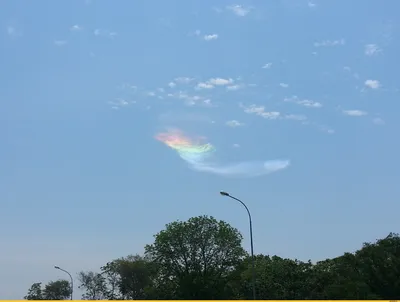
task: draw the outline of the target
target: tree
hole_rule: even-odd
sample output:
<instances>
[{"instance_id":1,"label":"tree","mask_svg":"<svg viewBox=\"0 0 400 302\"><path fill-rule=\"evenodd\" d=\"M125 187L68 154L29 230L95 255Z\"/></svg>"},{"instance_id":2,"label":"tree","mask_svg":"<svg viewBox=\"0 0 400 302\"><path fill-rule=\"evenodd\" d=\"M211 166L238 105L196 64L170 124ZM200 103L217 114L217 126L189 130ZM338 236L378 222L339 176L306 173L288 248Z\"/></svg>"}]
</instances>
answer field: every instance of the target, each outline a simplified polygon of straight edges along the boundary
<instances>
[{"instance_id":1,"label":"tree","mask_svg":"<svg viewBox=\"0 0 400 302\"><path fill-rule=\"evenodd\" d=\"M241 246L242 236L237 229L222 221L217 221L214 217L198 216L184 222L178 221L166 225L166 229L156 234L154 243L145 247L146 254L155 264L158 269L158 274L154 284L157 289L157 299L229 299L229 278L236 266L240 264L246 254Z\"/></svg>"},{"instance_id":2,"label":"tree","mask_svg":"<svg viewBox=\"0 0 400 302\"><path fill-rule=\"evenodd\" d=\"M43 290L40 283L34 283L28 291L28 294L23 299L30 300L62 300L69 299L71 294L71 290L70 283L66 280L59 280L55 281L51 281L45 285Z\"/></svg>"},{"instance_id":3,"label":"tree","mask_svg":"<svg viewBox=\"0 0 400 302\"><path fill-rule=\"evenodd\" d=\"M83 272L83 271L78 274L78 279L80 282L79 288L84 290L82 297L82 299L87 300L106 300L108 297L107 292L107 288L106 284L105 279L101 274L89 271L90 272Z\"/></svg>"},{"instance_id":4,"label":"tree","mask_svg":"<svg viewBox=\"0 0 400 302\"><path fill-rule=\"evenodd\" d=\"M78 276L80 283L81 283L80 288L84 290L83 299L97 300L110 299L108 300L121 299L126 300L146 299L148 296L147 289L151 286L152 278L151 263L144 258L138 255L129 255L131 256L114 260L101 267L101 273L87 272L80 272Z\"/></svg>"},{"instance_id":5,"label":"tree","mask_svg":"<svg viewBox=\"0 0 400 302\"><path fill-rule=\"evenodd\" d=\"M359 270L368 285L375 294L383 299L394 300L398 299L400 296L400 239L399 234L390 233L386 238L378 240L374 243L364 243L363 247L358 251L355 254L359 263Z\"/></svg>"},{"instance_id":6,"label":"tree","mask_svg":"<svg viewBox=\"0 0 400 302\"><path fill-rule=\"evenodd\" d=\"M43 296L45 300L62 300L69 299L71 295L71 285L69 281L65 280L59 280L55 281L51 281L47 284L46 284L44 289L43 292Z\"/></svg>"},{"instance_id":7,"label":"tree","mask_svg":"<svg viewBox=\"0 0 400 302\"><path fill-rule=\"evenodd\" d=\"M27 295L23 298L26 300L43 300L43 295L40 281L39 283L33 283L29 290L28 291Z\"/></svg>"}]
</instances>

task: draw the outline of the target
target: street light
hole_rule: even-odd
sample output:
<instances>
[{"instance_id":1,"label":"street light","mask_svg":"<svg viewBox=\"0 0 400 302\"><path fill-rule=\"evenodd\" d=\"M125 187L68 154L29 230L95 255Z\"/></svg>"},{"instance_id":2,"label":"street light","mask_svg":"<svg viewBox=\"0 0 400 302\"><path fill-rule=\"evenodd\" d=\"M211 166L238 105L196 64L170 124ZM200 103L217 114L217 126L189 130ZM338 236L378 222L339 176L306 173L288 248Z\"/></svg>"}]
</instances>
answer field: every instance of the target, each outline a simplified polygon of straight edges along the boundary
<instances>
[{"instance_id":1,"label":"street light","mask_svg":"<svg viewBox=\"0 0 400 302\"><path fill-rule=\"evenodd\" d=\"M224 191L220 191L220 194L227 197L231 198L241 203L245 208L248 214L249 219L250 233L251 250L252 266L252 285L253 295L253 299L256 300L256 283L255 266L255 262L253 244L253 237L252 224L252 220L250 212L248 208L244 202L237 198Z\"/></svg>"},{"instance_id":2,"label":"street light","mask_svg":"<svg viewBox=\"0 0 400 302\"><path fill-rule=\"evenodd\" d=\"M71 289L70 299L73 300L73 279L70 273L67 271L63 269L58 266L54 266L54 268L62 271L68 274L70 278L71 282L70 291Z\"/></svg>"}]
</instances>

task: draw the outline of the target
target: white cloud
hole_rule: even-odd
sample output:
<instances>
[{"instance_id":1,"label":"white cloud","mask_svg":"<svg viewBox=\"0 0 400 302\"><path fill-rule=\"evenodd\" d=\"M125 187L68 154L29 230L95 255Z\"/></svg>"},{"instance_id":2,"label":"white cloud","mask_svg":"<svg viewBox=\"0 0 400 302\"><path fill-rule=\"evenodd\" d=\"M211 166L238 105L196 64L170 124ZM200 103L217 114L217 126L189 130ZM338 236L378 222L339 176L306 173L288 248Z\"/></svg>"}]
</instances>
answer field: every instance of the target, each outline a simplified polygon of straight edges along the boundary
<instances>
[{"instance_id":1,"label":"white cloud","mask_svg":"<svg viewBox=\"0 0 400 302\"><path fill-rule=\"evenodd\" d=\"M303 121L307 120L307 117L303 115L289 114L284 116L286 117L285 118L290 120Z\"/></svg>"},{"instance_id":2,"label":"white cloud","mask_svg":"<svg viewBox=\"0 0 400 302\"><path fill-rule=\"evenodd\" d=\"M110 101L109 104L113 105L112 106L111 108L115 110L117 110L121 108L121 107L125 107L129 105L129 102L124 99L119 98L114 101ZM131 103L136 103L135 101L131 101Z\"/></svg>"},{"instance_id":3,"label":"white cloud","mask_svg":"<svg viewBox=\"0 0 400 302\"><path fill-rule=\"evenodd\" d=\"M193 81L194 79L195 78L183 77L178 77L174 79L175 82L181 84L187 84Z\"/></svg>"},{"instance_id":4,"label":"white cloud","mask_svg":"<svg viewBox=\"0 0 400 302\"><path fill-rule=\"evenodd\" d=\"M209 83L213 85L219 86L224 85L228 85L233 83L233 79L229 78L230 79L216 78L212 78L208 80L208 84Z\"/></svg>"},{"instance_id":5,"label":"white cloud","mask_svg":"<svg viewBox=\"0 0 400 302\"><path fill-rule=\"evenodd\" d=\"M305 107L315 108L319 108L322 107L322 104L318 102L310 100L304 99L305 100L301 100L296 96L292 96L294 97L286 98L283 100L286 102L290 102L295 103L299 105L301 105Z\"/></svg>"},{"instance_id":6,"label":"white cloud","mask_svg":"<svg viewBox=\"0 0 400 302\"><path fill-rule=\"evenodd\" d=\"M173 88L177 85L173 82L169 82L171 83L168 83L168 86L171 88Z\"/></svg>"},{"instance_id":7,"label":"white cloud","mask_svg":"<svg viewBox=\"0 0 400 302\"><path fill-rule=\"evenodd\" d=\"M240 146L240 145L236 143L234 144L233 145L234 148L239 148Z\"/></svg>"},{"instance_id":8,"label":"white cloud","mask_svg":"<svg viewBox=\"0 0 400 302\"><path fill-rule=\"evenodd\" d=\"M203 103L207 104L207 102L204 102L204 98L200 96L196 95L190 95L187 93L183 91L179 91L179 92L171 94L170 92L167 97L171 97L179 99L184 101L186 105L190 105L191 106L197 104L201 101L203 101ZM208 103L210 103L209 101Z\"/></svg>"},{"instance_id":9,"label":"white cloud","mask_svg":"<svg viewBox=\"0 0 400 302\"><path fill-rule=\"evenodd\" d=\"M346 44L344 39L340 39L338 40L326 40L319 42L315 42L314 45L316 47L322 47L337 46Z\"/></svg>"},{"instance_id":10,"label":"white cloud","mask_svg":"<svg viewBox=\"0 0 400 302\"><path fill-rule=\"evenodd\" d=\"M214 88L214 85L213 85L209 83L203 82L201 82L197 84L196 89L210 89Z\"/></svg>"},{"instance_id":11,"label":"white cloud","mask_svg":"<svg viewBox=\"0 0 400 302\"><path fill-rule=\"evenodd\" d=\"M251 9L252 8L248 7L247 8L241 5L230 5L232 6L227 6L227 9L231 11L238 16L243 17L247 15L250 11Z\"/></svg>"},{"instance_id":12,"label":"white cloud","mask_svg":"<svg viewBox=\"0 0 400 302\"><path fill-rule=\"evenodd\" d=\"M376 55L380 53L382 51L381 48L377 47L379 46L375 44L366 44L365 47L364 51L365 55L370 56Z\"/></svg>"},{"instance_id":13,"label":"white cloud","mask_svg":"<svg viewBox=\"0 0 400 302\"><path fill-rule=\"evenodd\" d=\"M272 64L273 63L267 63L261 67L264 69L268 69L271 68Z\"/></svg>"},{"instance_id":14,"label":"white cloud","mask_svg":"<svg viewBox=\"0 0 400 302\"><path fill-rule=\"evenodd\" d=\"M364 84L368 87L372 89L378 89L381 85L379 81L378 80L374 80L368 79L370 80L366 80Z\"/></svg>"},{"instance_id":15,"label":"white cloud","mask_svg":"<svg viewBox=\"0 0 400 302\"><path fill-rule=\"evenodd\" d=\"M7 26L6 29L7 35L9 35L11 37L17 37L22 35L21 31L19 31L16 27L12 26Z\"/></svg>"},{"instance_id":16,"label":"white cloud","mask_svg":"<svg viewBox=\"0 0 400 302\"><path fill-rule=\"evenodd\" d=\"M241 85L230 85L225 88L229 91L235 91L240 89L244 87Z\"/></svg>"},{"instance_id":17,"label":"white cloud","mask_svg":"<svg viewBox=\"0 0 400 302\"><path fill-rule=\"evenodd\" d=\"M276 119L280 118L280 112L272 111L271 112L265 111L265 107L263 106L257 106L254 104L253 104L249 106L240 105L244 110L245 113L254 114L255 114L264 118L269 119Z\"/></svg>"},{"instance_id":18,"label":"white cloud","mask_svg":"<svg viewBox=\"0 0 400 302\"><path fill-rule=\"evenodd\" d=\"M316 6L316 4L310 1L308 3L308 7L313 8L317 7Z\"/></svg>"},{"instance_id":19,"label":"white cloud","mask_svg":"<svg viewBox=\"0 0 400 302\"><path fill-rule=\"evenodd\" d=\"M385 123L386 122L382 119L378 117L376 118L375 118L372 120L374 124L379 125L384 125Z\"/></svg>"},{"instance_id":20,"label":"white cloud","mask_svg":"<svg viewBox=\"0 0 400 302\"><path fill-rule=\"evenodd\" d=\"M231 121L227 121L226 124L227 126L232 127L237 127L242 126L245 124L243 123L242 123L236 120L229 120Z\"/></svg>"},{"instance_id":21,"label":"white cloud","mask_svg":"<svg viewBox=\"0 0 400 302\"><path fill-rule=\"evenodd\" d=\"M67 44L67 41L63 40L55 40L54 43L56 46L63 46Z\"/></svg>"},{"instance_id":22,"label":"white cloud","mask_svg":"<svg viewBox=\"0 0 400 302\"><path fill-rule=\"evenodd\" d=\"M97 29L95 29L94 32L93 32L95 36L106 36L111 38L117 35L117 33L107 30Z\"/></svg>"},{"instance_id":23,"label":"white cloud","mask_svg":"<svg viewBox=\"0 0 400 302\"><path fill-rule=\"evenodd\" d=\"M78 31L82 30L82 27L76 24L77 25L73 25L70 29L72 31Z\"/></svg>"},{"instance_id":24,"label":"white cloud","mask_svg":"<svg viewBox=\"0 0 400 302\"><path fill-rule=\"evenodd\" d=\"M306 107L318 108L322 107L322 104L321 103L309 100L302 100L297 103L299 104Z\"/></svg>"},{"instance_id":25,"label":"white cloud","mask_svg":"<svg viewBox=\"0 0 400 302\"><path fill-rule=\"evenodd\" d=\"M202 38L206 41L209 41L218 39L218 34L211 34L210 35L206 35Z\"/></svg>"},{"instance_id":26,"label":"white cloud","mask_svg":"<svg viewBox=\"0 0 400 302\"><path fill-rule=\"evenodd\" d=\"M284 83L280 83L280 85L279 83L280 87L284 88L288 88L290 86L288 84Z\"/></svg>"},{"instance_id":27,"label":"white cloud","mask_svg":"<svg viewBox=\"0 0 400 302\"><path fill-rule=\"evenodd\" d=\"M147 92L146 95L152 97L156 96L156 93L151 91L149 92Z\"/></svg>"},{"instance_id":28,"label":"white cloud","mask_svg":"<svg viewBox=\"0 0 400 302\"><path fill-rule=\"evenodd\" d=\"M367 112L359 110L343 110L343 112L345 115L359 117L359 116L363 116L367 115Z\"/></svg>"}]
</instances>

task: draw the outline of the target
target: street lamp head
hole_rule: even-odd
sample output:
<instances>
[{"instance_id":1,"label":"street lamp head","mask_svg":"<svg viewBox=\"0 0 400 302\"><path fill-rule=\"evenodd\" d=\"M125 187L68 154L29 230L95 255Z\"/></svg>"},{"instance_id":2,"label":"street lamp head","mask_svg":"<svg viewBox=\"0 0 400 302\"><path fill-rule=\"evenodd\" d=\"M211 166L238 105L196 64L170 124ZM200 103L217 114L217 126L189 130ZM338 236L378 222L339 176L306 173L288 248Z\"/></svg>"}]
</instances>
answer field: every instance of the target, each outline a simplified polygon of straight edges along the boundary
<instances>
[{"instance_id":1,"label":"street lamp head","mask_svg":"<svg viewBox=\"0 0 400 302\"><path fill-rule=\"evenodd\" d=\"M224 191L220 191L220 194L223 196L230 196L229 193L228 193Z\"/></svg>"},{"instance_id":2,"label":"street lamp head","mask_svg":"<svg viewBox=\"0 0 400 302\"><path fill-rule=\"evenodd\" d=\"M60 269L60 267L56 266L53 267L56 269Z\"/></svg>"}]
</instances>

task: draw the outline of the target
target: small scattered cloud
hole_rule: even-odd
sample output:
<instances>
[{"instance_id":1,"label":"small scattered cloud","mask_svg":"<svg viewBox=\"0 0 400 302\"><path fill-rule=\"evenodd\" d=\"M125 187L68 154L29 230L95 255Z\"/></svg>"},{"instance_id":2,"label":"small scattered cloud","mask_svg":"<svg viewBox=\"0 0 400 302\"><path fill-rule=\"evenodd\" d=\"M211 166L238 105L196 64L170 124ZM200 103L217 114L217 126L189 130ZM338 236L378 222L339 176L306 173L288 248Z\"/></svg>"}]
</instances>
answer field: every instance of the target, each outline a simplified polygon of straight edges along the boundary
<instances>
[{"instance_id":1,"label":"small scattered cloud","mask_svg":"<svg viewBox=\"0 0 400 302\"><path fill-rule=\"evenodd\" d=\"M364 111L360 110L342 110L343 114L350 116L358 117L367 115L368 113Z\"/></svg>"},{"instance_id":2,"label":"small scattered cloud","mask_svg":"<svg viewBox=\"0 0 400 302\"><path fill-rule=\"evenodd\" d=\"M216 78L212 78L205 82L200 82L196 85L195 89L211 89L215 87L216 86L220 86L229 85L233 83L234 82L233 79L229 78L230 79Z\"/></svg>"},{"instance_id":3,"label":"small scattered cloud","mask_svg":"<svg viewBox=\"0 0 400 302\"><path fill-rule=\"evenodd\" d=\"M181 100L183 100L186 105L190 106L197 105L201 105L199 104L210 106L211 104L211 100L207 101L207 99L201 96L197 95L191 95L184 91L180 91L175 93L170 93L166 96Z\"/></svg>"},{"instance_id":4,"label":"small scattered cloud","mask_svg":"<svg viewBox=\"0 0 400 302\"><path fill-rule=\"evenodd\" d=\"M284 88L288 88L290 86L288 84L284 83L280 83L280 85L279 83L280 87Z\"/></svg>"},{"instance_id":5,"label":"small scattered cloud","mask_svg":"<svg viewBox=\"0 0 400 302\"><path fill-rule=\"evenodd\" d=\"M232 145L234 146L232 147L236 148L240 148L240 145L236 143Z\"/></svg>"},{"instance_id":6,"label":"small scattered cloud","mask_svg":"<svg viewBox=\"0 0 400 302\"><path fill-rule=\"evenodd\" d=\"M95 29L93 33L94 33L95 36L103 36L112 38L113 37L117 35L117 34L118 33L107 30L99 29Z\"/></svg>"},{"instance_id":7,"label":"small scattered cloud","mask_svg":"<svg viewBox=\"0 0 400 302\"><path fill-rule=\"evenodd\" d=\"M121 98L117 98L115 101L111 101L108 103L112 105L111 109L117 110L123 107L125 107L129 105L129 102L126 100ZM131 101L130 103L136 103L135 101Z\"/></svg>"},{"instance_id":8,"label":"small scattered cloud","mask_svg":"<svg viewBox=\"0 0 400 302\"><path fill-rule=\"evenodd\" d=\"M315 42L314 45L316 47L328 47L344 45L345 44L345 40L344 39L340 39L338 40L326 40L319 42Z\"/></svg>"},{"instance_id":9,"label":"small scattered cloud","mask_svg":"<svg viewBox=\"0 0 400 302\"><path fill-rule=\"evenodd\" d=\"M233 83L233 79L229 78L230 79L218 78L210 78L208 82L213 85L219 86L228 85Z\"/></svg>"},{"instance_id":10,"label":"small scattered cloud","mask_svg":"<svg viewBox=\"0 0 400 302\"><path fill-rule=\"evenodd\" d=\"M188 84L194 80L194 78L186 77L178 77L174 79L175 82L181 84Z\"/></svg>"},{"instance_id":11,"label":"small scattered cloud","mask_svg":"<svg viewBox=\"0 0 400 302\"><path fill-rule=\"evenodd\" d=\"M307 3L307 4L309 8L315 8L316 6L316 4L310 1Z\"/></svg>"},{"instance_id":12,"label":"small scattered cloud","mask_svg":"<svg viewBox=\"0 0 400 302\"><path fill-rule=\"evenodd\" d=\"M54 43L56 46L63 46L67 44L67 41L65 40L55 40Z\"/></svg>"},{"instance_id":13,"label":"small scattered cloud","mask_svg":"<svg viewBox=\"0 0 400 302\"><path fill-rule=\"evenodd\" d=\"M383 51L382 50L378 45L374 44L366 44L364 50L365 55L369 56L373 56L378 54Z\"/></svg>"},{"instance_id":14,"label":"small scattered cloud","mask_svg":"<svg viewBox=\"0 0 400 302\"><path fill-rule=\"evenodd\" d=\"M237 127L244 126L244 123L242 123L236 120L229 120L231 121L227 121L226 124L226 125L233 128Z\"/></svg>"},{"instance_id":15,"label":"small scattered cloud","mask_svg":"<svg viewBox=\"0 0 400 302\"><path fill-rule=\"evenodd\" d=\"M230 85L226 87L226 90L229 91L235 91L240 89L244 87L245 86L237 84L235 85Z\"/></svg>"},{"instance_id":16,"label":"small scattered cloud","mask_svg":"<svg viewBox=\"0 0 400 302\"><path fill-rule=\"evenodd\" d=\"M245 7L241 5L237 5L231 5L226 7L227 9L231 11L238 16L243 17L250 13L250 12L252 8L248 7Z\"/></svg>"},{"instance_id":17,"label":"small scattered cloud","mask_svg":"<svg viewBox=\"0 0 400 302\"><path fill-rule=\"evenodd\" d=\"M15 27L10 25L6 27L6 31L7 35L14 38L20 36L22 36L22 32Z\"/></svg>"},{"instance_id":18,"label":"small scattered cloud","mask_svg":"<svg viewBox=\"0 0 400 302\"><path fill-rule=\"evenodd\" d=\"M272 65L272 63L267 63L261 67L264 69L270 69Z\"/></svg>"},{"instance_id":19,"label":"small scattered cloud","mask_svg":"<svg viewBox=\"0 0 400 302\"><path fill-rule=\"evenodd\" d=\"M81 31L83 28L79 25L76 24L76 25L71 26L70 30L73 31Z\"/></svg>"},{"instance_id":20,"label":"small scattered cloud","mask_svg":"<svg viewBox=\"0 0 400 302\"><path fill-rule=\"evenodd\" d=\"M373 80L369 79L367 80L366 80L364 84L368 87L372 89L376 89L380 88L381 85L379 81L377 80Z\"/></svg>"},{"instance_id":21,"label":"small scattered cloud","mask_svg":"<svg viewBox=\"0 0 400 302\"><path fill-rule=\"evenodd\" d=\"M211 84L206 82L201 82L196 85L196 89L210 89L214 88L214 85Z\"/></svg>"},{"instance_id":22,"label":"small scattered cloud","mask_svg":"<svg viewBox=\"0 0 400 302\"><path fill-rule=\"evenodd\" d=\"M303 115L291 114L287 114L289 115L285 115L285 119L293 120L298 121L303 121L307 120L307 117Z\"/></svg>"},{"instance_id":23,"label":"small scattered cloud","mask_svg":"<svg viewBox=\"0 0 400 302\"><path fill-rule=\"evenodd\" d=\"M374 118L373 118L372 122L376 125L384 125L385 123L386 122L382 119L378 117Z\"/></svg>"},{"instance_id":24,"label":"small scattered cloud","mask_svg":"<svg viewBox=\"0 0 400 302\"><path fill-rule=\"evenodd\" d=\"M218 34L212 34L208 35L204 35L203 39L206 41L208 41L217 40L218 38Z\"/></svg>"},{"instance_id":25,"label":"small scattered cloud","mask_svg":"<svg viewBox=\"0 0 400 302\"><path fill-rule=\"evenodd\" d=\"M242 105L244 104L240 104L240 107L243 108L244 112L250 114L254 114L262 117L266 119L270 119L274 120L280 118L281 116L280 112L274 111L266 111L264 106L258 106L254 104L247 106Z\"/></svg>"},{"instance_id":26,"label":"small scattered cloud","mask_svg":"<svg viewBox=\"0 0 400 302\"><path fill-rule=\"evenodd\" d=\"M284 102L288 102L295 103L302 106L312 108L321 108L322 106L322 104L318 102L310 100L304 99L302 100L296 96L291 96L293 97L286 98L285 97Z\"/></svg>"},{"instance_id":27,"label":"small scattered cloud","mask_svg":"<svg viewBox=\"0 0 400 302\"><path fill-rule=\"evenodd\" d=\"M176 85L177 84L173 82L169 82L171 83L168 83L168 85L170 88L174 88Z\"/></svg>"}]
</instances>

